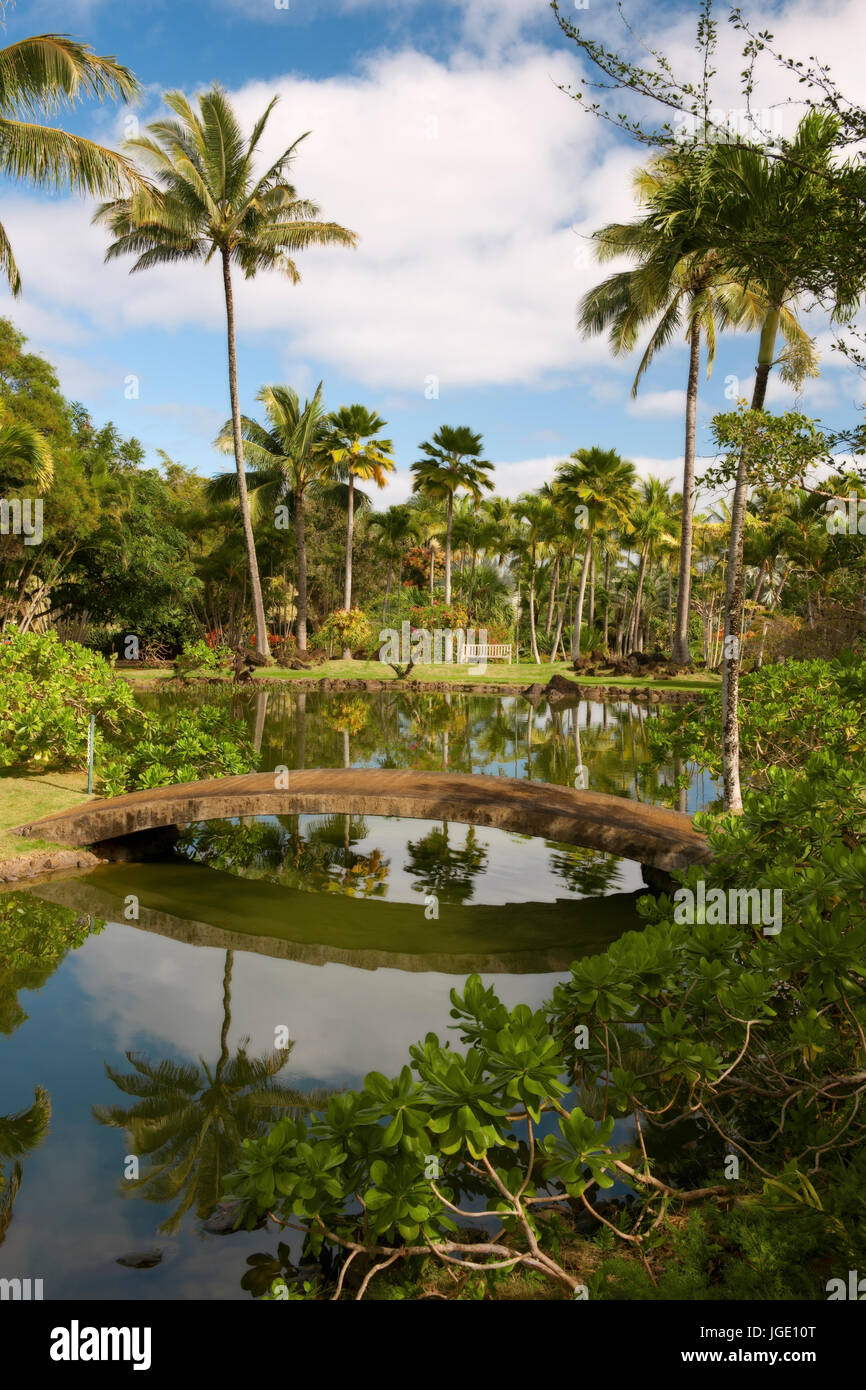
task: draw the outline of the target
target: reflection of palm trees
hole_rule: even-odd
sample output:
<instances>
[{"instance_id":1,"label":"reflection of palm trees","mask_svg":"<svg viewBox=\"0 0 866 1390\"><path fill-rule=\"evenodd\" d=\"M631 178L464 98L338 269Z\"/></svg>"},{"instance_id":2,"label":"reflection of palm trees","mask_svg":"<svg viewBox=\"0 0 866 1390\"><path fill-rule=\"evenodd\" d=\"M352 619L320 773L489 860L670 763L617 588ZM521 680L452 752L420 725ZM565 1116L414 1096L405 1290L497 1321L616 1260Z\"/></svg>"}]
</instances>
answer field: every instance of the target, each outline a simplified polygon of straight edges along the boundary
<instances>
[{"instance_id":1,"label":"reflection of palm trees","mask_svg":"<svg viewBox=\"0 0 866 1390\"><path fill-rule=\"evenodd\" d=\"M242 1139L262 1137L279 1118L321 1105L321 1094L304 1094L281 1084L275 1079L288 1060L294 1042L258 1058L249 1057L245 1048L249 1039L242 1039L234 1056L229 1055L228 1038L231 1022L231 985L233 950L226 951L223 981L223 1015L218 1062L212 1068L202 1058L199 1065L164 1060L156 1063L131 1052L126 1055L134 1070L124 1075L106 1064L106 1073L125 1095L138 1098L129 1106L97 1106L92 1110L99 1123L127 1131L134 1154L149 1160L143 1173L124 1184L125 1191L140 1191L149 1201L177 1204L159 1229L168 1234L176 1232L186 1212L194 1206L199 1218L211 1214L222 1192L224 1176L235 1167Z\"/></svg>"},{"instance_id":2,"label":"reflection of palm trees","mask_svg":"<svg viewBox=\"0 0 866 1390\"><path fill-rule=\"evenodd\" d=\"M607 893L617 880L619 872L619 860L614 856L583 846L551 846L550 866L552 871L564 881L570 891L585 897L596 897Z\"/></svg>"},{"instance_id":3,"label":"reflection of palm trees","mask_svg":"<svg viewBox=\"0 0 866 1390\"><path fill-rule=\"evenodd\" d=\"M36 1086L33 1105L24 1111L0 1117L0 1160L16 1159L8 1178L0 1165L0 1246L4 1242L6 1233L12 1218L13 1205L22 1182L22 1168L17 1159L38 1147L43 1141L49 1129L51 1114L51 1102L48 1094L43 1088Z\"/></svg>"},{"instance_id":4,"label":"reflection of palm trees","mask_svg":"<svg viewBox=\"0 0 866 1390\"><path fill-rule=\"evenodd\" d=\"M182 832L177 847L197 863L249 878L265 877L268 881L314 891L343 891L352 896L379 896L385 891L390 863L378 849L363 855L352 850L353 844L367 837L367 824L363 817L335 815L315 819L303 834L297 827L298 816L281 817L278 821L253 820L240 824L224 821L208 822L190 826Z\"/></svg>"},{"instance_id":5,"label":"reflection of palm trees","mask_svg":"<svg viewBox=\"0 0 866 1390\"><path fill-rule=\"evenodd\" d=\"M421 892L432 894L446 902L462 904L471 900L474 892L473 880L487 865L487 853L483 846L478 844L475 827L467 827L465 842L462 848L452 847L449 841L449 828L446 822L441 828L435 827L417 841L407 843L409 861L405 870L413 874L416 888Z\"/></svg>"}]
</instances>

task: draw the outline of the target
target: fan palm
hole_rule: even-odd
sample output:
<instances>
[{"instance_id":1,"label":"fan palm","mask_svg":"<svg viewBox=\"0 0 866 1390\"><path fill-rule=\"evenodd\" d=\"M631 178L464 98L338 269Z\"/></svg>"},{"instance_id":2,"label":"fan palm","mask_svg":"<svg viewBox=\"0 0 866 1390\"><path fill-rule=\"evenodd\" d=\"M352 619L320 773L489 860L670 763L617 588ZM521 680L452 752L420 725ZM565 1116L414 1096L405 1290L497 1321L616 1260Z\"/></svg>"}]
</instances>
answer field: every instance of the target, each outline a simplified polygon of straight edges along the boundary
<instances>
[{"instance_id":1,"label":"fan palm","mask_svg":"<svg viewBox=\"0 0 866 1390\"><path fill-rule=\"evenodd\" d=\"M287 504L294 517L297 548L296 642L300 652L307 649L307 587L306 504L309 494L320 489L334 465L330 454L331 423L322 403L322 382L302 408L297 393L289 386L264 386L256 396L264 406L269 428L243 415L238 421L250 470L248 489L256 495L261 508ZM205 492L212 501L220 501L237 494L243 475L243 469L208 480ZM218 437L215 446L224 453L235 449L235 421L227 421Z\"/></svg>"},{"instance_id":2,"label":"fan palm","mask_svg":"<svg viewBox=\"0 0 866 1390\"><path fill-rule=\"evenodd\" d=\"M137 96L140 86L131 72L110 57L97 56L90 47L63 35L45 34L21 40L0 49L0 173L52 191L65 189L106 197L143 185L140 176L131 163L118 152L62 130L41 124L32 118L50 114L64 106L71 107L88 96L129 101ZM20 275L6 231L0 224L0 268L14 296L22 293Z\"/></svg>"},{"instance_id":3,"label":"fan palm","mask_svg":"<svg viewBox=\"0 0 866 1390\"><path fill-rule=\"evenodd\" d=\"M479 503L485 490L492 490L493 484L488 475L492 465L481 458L483 448L481 435L466 427L441 426L429 442L423 442L419 447L424 457L412 465L415 491L434 501L446 503L445 546L445 604L451 603L451 545L455 494L463 489Z\"/></svg>"},{"instance_id":4,"label":"fan palm","mask_svg":"<svg viewBox=\"0 0 866 1390\"><path fill-rule=\"evenodd\" d=\"M339 224L320 222L318 206L298 196L285 177L304 134L285 149L259 178L254 174L254 157L277 98L269 103L246 141L226 93L217 86L198 96L198 113L180 91L167 92L163 98L177 119L152 122L146 135L127 142L157 179L159 186L101 206L93 219L106 223L114 238L105 258L109 260L130 253L136 255L133 272L159 264L220 259L226 316L233 447L238 480L237 493L245 539L258 654L266 659L270 653L244 466L243 434L238 393L235 317L231 267L236 264L250 280L261 270L278 270L295 284L300 277L292 255L311 246L356 245L356 235Z\"/></svg>"},{"instance_id":5,"label":"fan palm","mask_svg":"<svg viewBox=\"0 0 866 1390\"><path fill-rule=\"evenodd\" d=\"M347 612L351 609L355 487L355 480L374 481L381 490L385 485L385 475L396 467L393 457L393 445L391 440L376 439L387 423L360 403L338 409L331 417L333 433L330 454L347 478L347 529L344 595L344 607ZM351 650L343 651L344 660L351 656Z\"/></svg>"}]
</instances>

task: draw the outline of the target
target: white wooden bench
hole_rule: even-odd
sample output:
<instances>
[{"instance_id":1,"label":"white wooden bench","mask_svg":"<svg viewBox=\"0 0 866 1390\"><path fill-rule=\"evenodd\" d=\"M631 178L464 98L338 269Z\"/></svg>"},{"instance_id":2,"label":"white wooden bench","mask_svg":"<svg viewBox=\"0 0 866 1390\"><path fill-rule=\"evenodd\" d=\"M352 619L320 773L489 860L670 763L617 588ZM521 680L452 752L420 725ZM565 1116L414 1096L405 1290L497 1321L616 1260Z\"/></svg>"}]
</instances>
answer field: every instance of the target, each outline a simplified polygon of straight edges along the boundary
<instances>
[{"instance_id":1,"label":"white wooden bench","mask_svg":"<svg viewBox=\"0 0 866 1390\"><path fill-rule=\"evenodd\" d=\"M461 647L459 660L468 664L474 664L489 660L506 660L510 665L512 660L512 643L488 643L472 644L466 643Z\"/></svg>"}]
</instances>

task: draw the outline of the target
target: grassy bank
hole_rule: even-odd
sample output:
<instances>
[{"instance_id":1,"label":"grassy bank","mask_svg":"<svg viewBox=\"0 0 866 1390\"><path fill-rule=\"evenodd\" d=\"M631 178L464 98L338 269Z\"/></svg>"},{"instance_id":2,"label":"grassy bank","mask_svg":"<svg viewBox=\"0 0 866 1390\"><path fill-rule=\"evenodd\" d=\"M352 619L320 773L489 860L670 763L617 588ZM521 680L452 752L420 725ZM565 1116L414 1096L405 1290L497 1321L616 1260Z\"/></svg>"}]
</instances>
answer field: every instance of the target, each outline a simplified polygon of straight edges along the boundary
<instances>
[{"instance_id":1,"label":"grassy bank","mask_svg":"<svg viewBox=\"0 0 866 1390\"><path fill-rule=\"evenodd\" d=\"M704 690L719 685L720 678L712 673L703 673L669 679L652 679L640 675L625 677L577 677L568 663L543 664L525 663L510 664L489 663L485 673L472 672L469 668L450 664L416 666L407 685L428 682L483 685L496 684L522 689L534 683L546 684L554 674L564 675L582 686L633 687ZM332 679L395 681L399 680L392 668L377 661L334 660L307 670L292 670L274 666L255 672L253 679L283 680L287 682ZM172 668L135 669L127 666L118 673L135 681L157 681L173 678ZM211 672L192 673L192 678L207 677ZM227 674L219 678L230 681L232 677Z\"/></svg>"},{"instance_id":2,"label":"grassy bank","mask_svg":"<svg viewBox=\"0 0 866 1390\"><path fill-rule=\"evenodd\" d=\"M0 861L21 857L36 850L57 848L56 843L40 839L23 839L9 833L9 828L30 820L74 806L88 799L86 791L86 773L81 771L23 773L19 770L0 773Z\"/></svg>"}]
</instances>

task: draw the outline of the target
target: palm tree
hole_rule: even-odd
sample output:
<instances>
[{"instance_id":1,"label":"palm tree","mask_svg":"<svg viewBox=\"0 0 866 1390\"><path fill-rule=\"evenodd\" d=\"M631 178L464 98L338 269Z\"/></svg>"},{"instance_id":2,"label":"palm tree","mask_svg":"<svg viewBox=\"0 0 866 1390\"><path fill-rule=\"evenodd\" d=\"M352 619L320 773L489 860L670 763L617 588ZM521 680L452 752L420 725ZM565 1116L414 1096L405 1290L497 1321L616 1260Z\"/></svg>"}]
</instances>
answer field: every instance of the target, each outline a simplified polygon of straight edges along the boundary
<instances>
[{"instance_id":1,"label":"palm tree","mask_svg":"<svg viewBox=\"0 0 866 1390\"><path fill-rule=\"evenodd\" d=\"M161 1232L175 1233L187 1211L194 1206L198 1217L209 1217L223 1192L223 1179L236 1166L243 1139L265 1136L271 1125L287 1115L294 1117L322 1104L323 1093L305 1095L275 1079L288 1061L294 1042L258 1059L247 1054L248 1037L241 1040L236 1055L229 1054L228 1037L231 1025L231 983L234 951L226 950L223 979L223 1011L219 1055L214 1066L201 1059L198 1065L166 1060L155 1063L138 1053L125 1054L134 1071L125 1075L106 1065L106 1073L125 1095L137 1098L131 1105L93 1106L93 1117L103 1125L124 1130L130 1137L134 1153L150 1160L138 1178L124 1183L125 1191L141 1190L148 1200L161 1203L177 1199L175 1208L160 1227Z\"/></svg>"},{"instance_id":2,"label":"palm tree","mask_svg":"<svg viewBox=\"0 0 866 1390\"><path fill-rule=\"evenodd\" d=\"M144 186L136 169L118 152L62 130L40 124L31 118L53 113L64 105L71 107L88 96L132 101L141 89L133 74L111 57L95 55L91 48L64 35L43 34L0 48L0 173L53 191L65 189L105 197ZM21 294L21 278L6 231L0 224L0 267L14 296Z\"/></svg>"},{"instance_id":3,"label":"palm tree","mask_svg":"<svg viewBox=\"0 0 866 1390\"><path fill-rule=\"evenodd\" d=\"M137 255L133 271L181 261L221 261L226 317L233 446L238 480L237 493L246 547L258 655L269 658L268 638L244 468L243 436L238 391L235 318L231 266L236 264L250 280L262 269L278 270L294 284L300 279L292 254L311 246L356 245L356 235L337 224L320 222L318 206L300 197L285 177L303 135L284 150L260 178L253 173L254 156L277 99L271 100L246 142L236 116L224 92L217 86L198 96L198 114L180 91L167 92L163 98L178 119L153 122L146 135L127 142L128 148L138 154L157 180L160 187L100 206L94 220L105 222L115 238L106 255L107 261L128 253Z\"/></svg>"},{"instance_id":4,"label":"palm tree","mask_svg":"<svg viewBox=\"0 0 866 1390\"><path fill-rule=\"evenodd\" d=\"M531 648L534 661L540 665L540 658L537 639L536 588L537 554L540 546L546 545L555 539L559 531L560 518L554 505L548 498L535 494L524 494L515 502L514 513L526 524L522 539L529 545L529 617Z\"/></svg>"},{"instance_id":5,"label":"palm tree","mask_svg":"<svg viewBox=\"0 0 866 1390\"><path fill-rule=\"evenodd\" d=\"M650 477L641 483L637 501L631 508L627 517L628 529L639 545L639 562L635 595L630 618L626 631L626 652L637 648L641 624L642 605L646 576L657 547L664 541L671 539L671 499L669 493L669 482Z\"/></svg>"},{"instance_id":6,"label":"palm tree","mask_svg":"<svg viewBox=\"0 0 866 1390\"><path fill-rule=\"evenodd\" d=\"M307 561L305 511L308 494L320 489L333 463L330 453L331 433L330 419L322 403L322 382L302 408L297 393L289 386L264 386L256 396L264 406L269 429L243 415L238 421L250 468L249 491L257 493L260 506L274 508L279 504L287 504L294 517L297 546L296 640L298 651L305 651L307 642ZM243 467L239 472L220 475L208 481L205 492L212 501L219 501L236 494L243 478ZM234 448L235 422L227 421L215 444L223 453Z\"/></svg>"},{"instance_id":7,"label":"palm tree","mask_svg":"<svg viewBox=\"0 0 866 1390\"><path fill-rule=\"evenodd\" d=\"M382 620L384 624L389 603L394 564L399 566L398 586L402 575L402 559L408 545L419 536L418 519L414 510L405 504L389 506L385 512L370 514L367 524L367 530L384 553L388 562L386 585L383 601Z\"/></svg>"},{"instance_id":8,"label":"palm tree","mask_svg":"<svg viewBox=\"0 0 866 1390\"><path fill-rule=\"evenodd\" d=\"M33 483L39 491L43 491L50 486L54 472L53 459L46 437L24 421L6 421L0 415L0 486L5 490Z\"/></svg>"},{"instance_id":9,"label":"palm tree","mask_svg":"<svg viewBox=\"0 0 866 1390\"><path fill-rule=\"evenodd\" d=\"M355 485L355 479L374 481L381 490L385 485L385 473L394 471L393 446L391 440L373 439L385 428L386 422L362 405L356 404L339 409L331 416L333 434L330 452L335 463L342 466L348 481L347 504L347 530L344 599L344 607L347 612L351 610ZM347 648L343 653L344 660L351 658L351 651Z\"/></svg>"},{"instance_id":10,"label":"palm tree","mask_svg":"<svg viewBox=\"0 0 866 1390\"><path fill-rule=\"evenodd\" d=\"M446 503L445 555L445 604L451 603L451 543L455 494L462 489L480 503L484 489L492 490L493 484L488 475L492 465L482 459L482 436L465 427L442 426L433 436L431 442L423 442L419 447L424 457L412 465L415 491L434 501Z\"/></svg>"},{"instance_id":11,"label":"palm tree","mask_svg":"<svg viewBox=\"0 0 866 1390\"><path fill-rule=\"evenodd\" d=\"M652 323L651 338L643 354L631 389L634 397L647 368L685 323L685 337L689 346L677 606L671 660L686 665L691 659L688 636L690 604L692 539L695 483L696 420L702 336L707 345L707 377L711 374L715 353L717 327L757 328L767 308L759 287L738 282L715 247L699 244L696 250L682 231L681 219L666 215L675 199L695 203L697 195L689 177L692 171L688 156L665 155L634 176L636 196L649 210L636 222L604 226L593 235L600 262L625 254L638 258L637 268L616 273L587 293L579 308L579 323L584 332L593 333L608 329L611 348L616 356L633 350L643 330ZM790 344L801 347L807 338L792 312L786 310L780 323Z\"/></svg>"},{"instance_id":12,"label":"palm tree","mask_svg":"<svg viewBox=\"0 0 866 1390\"><path fill-rule=\"evenodd\" d=\"M632 498L635 474L634 466L613 451L595 447L574 451L567 460L557 465L556 478L564 496L574 508L582 504L586 509L586 539L572 643L572 655L579 658L586 585L596 528L617 517L624 516Z\"/></svg>"},{"instance_id":13,"label":"palm tree","mask_svg":"<svg viewBox=\"0 0 866 1390\"><path fill-rule=\"evenodd\" d=\"M14 1114L0 1115L0 1160L15 1159L8 1179L0 1165L0 1245L2 1245L13 1214L13 1205L22 1182L22 1168L18 1159L38 1147L43 1141L49 1130L51 1115L51 1102L48 1094L43 1088L36 1086L33 1105L26 1110Z\"/></svg>"},{"instance_id":14,"label":"palm tree","mask_svg":"<svg viewBox=\"0 0 866 1390\"><path fill-rule=\"evenodd\" d=\"M720 254L730 275L740 283L757 287L764 303L751 410L764 410L769 373L778 364L785 379L798 383L817 370L812 342L802 334L777 357L777 340L810 277L801 267L802 254L798 248L811 242L823 214L826 179L831 176L838 125L836 116L815 109L802 118L785 160L770 159L760 147L718 145L709 148L701 172L699 201L663 210L687 237L713 247ZM722 692L722 734L724 809L739 815L742 809L739 761L738 704L743 593L743 545L750 474L748 449L742 448L739 457L732 504L726 584ZM788 255L767 256L766 243L768 229L790 250Z\"/></svg>"}]
</instances>

